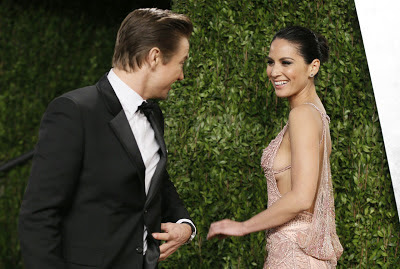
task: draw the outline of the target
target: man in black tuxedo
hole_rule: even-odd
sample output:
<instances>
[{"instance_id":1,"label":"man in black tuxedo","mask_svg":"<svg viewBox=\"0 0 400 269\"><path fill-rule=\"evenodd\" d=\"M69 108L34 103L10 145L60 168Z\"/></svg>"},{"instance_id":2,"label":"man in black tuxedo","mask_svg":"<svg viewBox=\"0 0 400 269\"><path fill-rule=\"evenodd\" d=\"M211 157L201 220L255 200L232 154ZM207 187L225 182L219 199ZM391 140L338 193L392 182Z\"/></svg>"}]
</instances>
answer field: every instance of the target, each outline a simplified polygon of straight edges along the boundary
<instances>
[{"instance_id":1,"label":"man in black tuxedo","mask_svg":"<svg viewBox=\"0 0 400 269\"><path fill-rule=\"evenodd\" d=\"M157 104L146 100L151 99L165 99L173 83L184 78L183 65L188 56L189 40L193 27L187 16L160 9L139 9L130 13L121 24L117 37L113 59L113 68L94 85L68 92L52 101L42 119L30 177L20 211L19 230L22 254L26 268L53 269L113 268L117 269L156 268L159 260L163 260L195 236L196 229L166 172L167 152L163 137L164 127L163 115ZM160 240L167 241L160 246Z\"/></svg>"}]
</instances>

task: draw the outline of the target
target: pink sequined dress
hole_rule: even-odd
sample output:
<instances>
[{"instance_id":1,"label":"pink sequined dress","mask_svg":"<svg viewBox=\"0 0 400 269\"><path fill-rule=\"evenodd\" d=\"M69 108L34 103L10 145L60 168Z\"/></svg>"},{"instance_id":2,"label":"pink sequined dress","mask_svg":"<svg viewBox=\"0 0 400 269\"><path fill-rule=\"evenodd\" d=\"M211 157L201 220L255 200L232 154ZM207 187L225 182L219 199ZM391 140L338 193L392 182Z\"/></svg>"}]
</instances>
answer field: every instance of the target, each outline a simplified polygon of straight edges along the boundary
<instances>
[{"instance_id":1,"label":"pink sequined dress","mask_svg":"<svg viewBox=\"0 0 400 269\"><path fill-rule=\"evenodd\" d=\"M323 132L320 144L323 148L323 162L318 191L313 214L309 212L304 211L288 222L280 226L270 229L266 233L266 239L267 243L266 247L267 253L264 268L279 269L301 269L305 268L310 269L335 268L343 250L336 233L334 201L329 159L326 137L326 133L329 132L329 117L316 106L311 103L307 103L319 111L323 122ZM279 171L274 171L273 166L274 160L285 133L288 127L288 122L274 140L272 140L266 149L264 149L261 161L261 165L264 170L267 181L268 193L268 208L282 197L278 189L275 174L279 173L291 167L289 166Z\"/></svg>"}]
</instances>

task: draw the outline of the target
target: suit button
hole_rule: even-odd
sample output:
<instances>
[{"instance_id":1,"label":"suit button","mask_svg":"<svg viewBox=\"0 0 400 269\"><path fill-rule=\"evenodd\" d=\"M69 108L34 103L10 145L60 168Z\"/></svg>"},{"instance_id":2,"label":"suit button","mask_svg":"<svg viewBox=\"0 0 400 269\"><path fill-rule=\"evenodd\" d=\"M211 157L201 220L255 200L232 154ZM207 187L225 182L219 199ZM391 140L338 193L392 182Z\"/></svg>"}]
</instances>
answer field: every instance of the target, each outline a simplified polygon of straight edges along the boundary
<instances>
[{"instance_id":1,"label":"suit button","mask_svg":"<svg viewBox=\"0 0 400 269\"><path fill-rule=\"evenodd\" d=\"M137 247L136 250L138 254L142 254L143 252L143 248L141 247Z\"/></svg>"},{"instance_id":2,"label":"suit button","mask_svg":"<svg viewBox=\"0 0 400 269\"><path fill-rule=\"evenodd\" d=\"M144 211L144 214L147 214L148 212L146 208Z\"/></svg>"}]
</instances>

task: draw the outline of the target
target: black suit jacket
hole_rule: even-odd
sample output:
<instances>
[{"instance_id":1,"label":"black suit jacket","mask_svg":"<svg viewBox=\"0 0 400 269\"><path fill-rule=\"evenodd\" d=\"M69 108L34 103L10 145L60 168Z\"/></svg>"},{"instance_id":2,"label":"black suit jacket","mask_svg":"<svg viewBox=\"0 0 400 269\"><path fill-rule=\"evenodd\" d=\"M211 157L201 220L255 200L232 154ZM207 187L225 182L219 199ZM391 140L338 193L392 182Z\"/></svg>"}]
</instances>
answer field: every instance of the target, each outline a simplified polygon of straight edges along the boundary
<instances>
[{"instance_id":1,"label":"black suit jacket","mask_svg":"<svg viewBox=\"0 0 400 269\"><path fill-rule=\"evenodd\" d=\"M161 222L174 222L189 215L169 178L166 168L167 153L163 137L163 117L159 106L152 112L150 121L160 147L160 159L146 197L144 184L145 167L134 137L122 107L105 75L96 85L75 90L62 95L51 102L43 117L39 133L39 140L35 150L31 173L20 211L19 226L19 234L23 259L27 268L50 269L116 268L121 269L156 268L159 255L159 242L152 237L151 233L160 231ZM143 255L143 234L144 224L148 230L148 250L144 259Z\"/></svg>"}]
</instances>

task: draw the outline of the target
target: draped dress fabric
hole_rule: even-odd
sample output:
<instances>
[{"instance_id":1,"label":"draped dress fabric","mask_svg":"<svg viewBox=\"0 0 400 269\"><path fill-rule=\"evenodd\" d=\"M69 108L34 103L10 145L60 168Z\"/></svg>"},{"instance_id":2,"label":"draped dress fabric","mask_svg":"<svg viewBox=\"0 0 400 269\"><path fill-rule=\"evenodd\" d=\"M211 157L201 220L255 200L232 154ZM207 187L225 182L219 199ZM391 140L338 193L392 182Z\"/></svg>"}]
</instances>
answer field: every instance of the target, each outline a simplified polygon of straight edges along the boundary
<instances>
[{"instance_id":1,"label":"draped dress fabric","mask_svg":"<svg viewBox=\"0 0 400 269\"><path fill-rule=\"evenodd\" d=\"M313 214L307 211L300 212L296 217L284 224L266 231L266 239L267 243L266 247L267 253L264 268L278 269L301 269L305 268L310 269L335 268L343 250L336 232L334 202L330 168L326 137L326 133L329 132L329 117L316 106L311 103L305 103L317 109L320 112L323 124L323 133L320 143L323 147L323 161L318 190ZM261 163L263 169L267 180L268 196L268 208L282 197L278 189L275 175L288 169L290 169L290 165L279 171L274 171L273 166L274 160L285 133L288 127L288 122L275 139L271 141L267 148L263 152Z\"/></svg>"}]
</instances>

